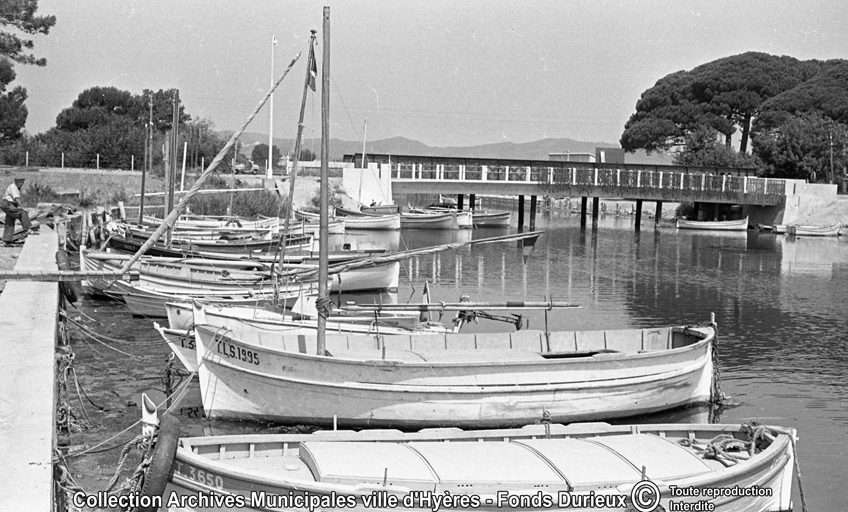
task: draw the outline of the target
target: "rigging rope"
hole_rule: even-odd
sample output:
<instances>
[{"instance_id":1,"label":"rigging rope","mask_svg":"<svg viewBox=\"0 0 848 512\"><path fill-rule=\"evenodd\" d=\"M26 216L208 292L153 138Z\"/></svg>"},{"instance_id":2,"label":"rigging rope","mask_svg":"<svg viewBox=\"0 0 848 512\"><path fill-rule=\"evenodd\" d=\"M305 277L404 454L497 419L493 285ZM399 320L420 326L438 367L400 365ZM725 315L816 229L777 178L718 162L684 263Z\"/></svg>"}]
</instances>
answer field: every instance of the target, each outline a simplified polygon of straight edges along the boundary
<instances>
[{"instance_id":1,"label":"rigging rope","mask_svg":"<svg viewBox=\"0 0 848 512\"><path fill-rule=\"evenodd\" d=\"M301 55L302 51L295 56L276 83L269 90L254 110L245 121L232 135L207 168L198 178L193 185L180 200L179 204L167 215L161 224L141 247L126 263L120 270L123 273L127 272L138 259L153 246L155 242L164 234L166 230L172 228L180 214L184 210L187 203L198 191L228 153L236 141L242 134L292 68Z\"/></svg>"}]
</instances>

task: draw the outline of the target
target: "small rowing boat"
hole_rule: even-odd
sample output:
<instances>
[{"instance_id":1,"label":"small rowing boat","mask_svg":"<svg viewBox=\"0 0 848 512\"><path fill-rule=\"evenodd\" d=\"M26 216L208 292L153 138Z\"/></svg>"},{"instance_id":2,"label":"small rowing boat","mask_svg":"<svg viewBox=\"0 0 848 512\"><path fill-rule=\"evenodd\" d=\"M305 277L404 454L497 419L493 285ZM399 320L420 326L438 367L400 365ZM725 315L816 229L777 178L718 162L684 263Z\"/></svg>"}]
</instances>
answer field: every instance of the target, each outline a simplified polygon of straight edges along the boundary
<instances>
[{"instance_id":1,"label":"small rowing boat","mask_svg":"<svg viewBox=\"0 0 848 512\"><path fill-rule=\"evenodd\" d=\"M508 212L496 212L474 211L472 213L473 226L476 228L496 228L509 227L511 214Z\"/></svg>"},{"instance_id":2,"label":"small rowing boat","mask_svg":"<svg viewBox=\"0 0 848 512\"><path fill-rule=\"evenodd\" d=\"M790 235L799 236L834 237L840 234L841 223L837 223L838 224L824 226L820 225L793 225L787 226L786 233Z\"/></svg>"},{"instance_id":3,"label":"small rowing boat","mask_svg":"<svg viewBox=\"0 0 848 512\"><path fill-rule=\"evenodd\" d=\"M701 230L722 231L745 231L748 227L748 216L742 219L725 221L703 221L687 220L681 219L677 221L677 228L680 229Z\"/></svg>"},{"instance_id":4,"label":"small rowing boat","mask_svg":"<svg viewBox=\"0 0 848 512\"><path fill-rule=\"evenodd\" d=\"M151 449L150 466L145 475L145 492L158 500L149 509L204 500L204 510L288 511L303 512L310 510L394 511L398 509L429 512L435 509L509 512L561 508L572 510L697 510L762 512L792 509L791 496L797 434L795 429L752 424L664 424L648 425L570 424L531 424L522 428L489 430L428 429L417 432L384 431L320 431L310 434L265 434L179 438L179 420L167 413L161 419L156 443ZM190 505L179 510L201 510Z\"/></svg>"},{"instance_id":5,"label":"small rowing boat","mask_svg":"<svg viewBox=\"0 0 848 512\"><path fill-rule=\"evenodd\" d=\"M406 229L434 229L445 230L458 229L454 213L445 212L443 213L404 213L400 214L400 220L401 228Z\"/></svg>"}]
</instances>

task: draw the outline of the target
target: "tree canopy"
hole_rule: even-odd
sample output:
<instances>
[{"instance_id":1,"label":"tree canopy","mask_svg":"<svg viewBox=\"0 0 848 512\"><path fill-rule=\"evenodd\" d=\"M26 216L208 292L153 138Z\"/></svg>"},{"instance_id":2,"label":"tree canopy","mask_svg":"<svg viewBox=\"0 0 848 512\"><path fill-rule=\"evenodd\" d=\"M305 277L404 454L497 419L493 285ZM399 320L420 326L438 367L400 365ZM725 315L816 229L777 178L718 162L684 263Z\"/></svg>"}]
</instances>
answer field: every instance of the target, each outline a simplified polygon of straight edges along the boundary
<instances>
[{"instance_id":1,"label":"tree canopy","mask_svg":"<svg viewBox=\"0 0 848 512\"><path fill-rule=\"evenodd\" d=\"M703 64L690 71L679 71L662 78L651 88L645 91L636 105L636 111L627 122L621 140L622 147L629 151L644 149L648 151L665 150L684 144L686 135L701 127L711 128L723 136L728 146L735 131L741 131L740 152L746 152L752 121L757 117L764 102L796 87L817 74L822 67L819 61L802 62L790 57L748 52Z\"/></svg>"},{"instance_id":2,"label":"tree canopy","mask_svg":"<svg viewBox=\"0 0 848 512\"><path fill-rule=\"evenodd\" d=\"M80 93L71 106L61 111L56 120L56 125L46 132L23 141L34 160L46 165L59 165L63 156L65 165L75 167L92 167L98 162L103 167L129 169L132 165L139 169L142 165L152 100L153 114L153 162L156 167L163 168L162 146L172 126L174 90L145 91L138 95L112 87L93 87ZM181 103L179 108L180 140L177 150L180 160L185 147L187 165L191 168L212 160L224 143L217 134L210 120L193 120L185 111L185 106ZM226 159L221 170L226 170L230 164ZM5 76L0 66L0 78ZM4 106L0 100L0 110ZM0 121L0 131L4 127Z\"/></svg>"},{"instance_id":3,"label":"tree canopy","mask_svg":"<svg viewBox=\"0 0 848 512\"><path fill-rule=\"evenodd\" d=\"M680 71L667 75L643 93L621 136L621 146L630 152L640 148L650 151L680 148L674 160L679 164L738 167L758 166L761 174L778 177L806 179L814 172L817 178L823 178L830 171L831 141L833 145L834 170L836 174L848 164L845 147L848 142L848 60L802 61L790 57L749 52L704 64L689 71ZM731 137L740 134L739 152L730 148ZM724 150L718 140L724 139ZM750 146L752 154L746 154Z\"/></svg>"},{"instance_id":4,"label":"tree canopy","mask_svg":"<svg viewBox=\"0 0 848 512\"><path fill-rule=\"evenodd\" d=\"M264 164L268 159L268 145L263 143L255 145L251 153L251 159L255 162L260 165ZM278 162L282 156L280 149L275 144L273 147L273 162Z\"/></svg>"},{"instance_id":5,"label":"tree canopy","mask_svg":"<svg viewBox=\"0 0 848 512\"><path fill-rule=\"evenodd\" d=\"M55 15L41 16L35 15L38 8L38 0L0 0L0 26L13 28L24 36L5 30L0 30L0 56L4 56L16 62L24 64L34 64L40 66L46 65L46 58L37 58L28 51L34 48L34 42L25 36L40 34L46 35L56 22Z\"/></svg>"},{"instance_id":6,"label":"tree canopy","mask_svg":"<svg viewBox=\"0 0 848 512\"><path fill-rule=\"evenodd\" d=\"M24 103L27 98L26 90L19 86L7 92L8 85L15 79L16 74L10 61L0 57L0 142L19 139L22 134L27 119L28 111Z\"/></svg>"}]
</instances>

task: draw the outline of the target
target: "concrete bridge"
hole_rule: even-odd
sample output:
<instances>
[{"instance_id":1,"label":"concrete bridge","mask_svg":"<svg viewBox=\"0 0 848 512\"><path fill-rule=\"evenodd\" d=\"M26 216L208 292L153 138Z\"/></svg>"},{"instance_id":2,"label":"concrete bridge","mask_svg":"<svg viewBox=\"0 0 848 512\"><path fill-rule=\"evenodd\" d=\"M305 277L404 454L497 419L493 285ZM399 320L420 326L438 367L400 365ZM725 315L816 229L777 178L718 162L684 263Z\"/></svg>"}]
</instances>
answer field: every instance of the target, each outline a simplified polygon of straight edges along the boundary
<instances>
[{"instance_id":1,"label":"concrete bridge","mask_svg":"<svg viewBox=\"0 0 848 512\"><path fill-rule=\"evenodd\" d=\"M393 193L559 196L576 196L618 198L636 200L718 203L765 206L782 204L786 194L786 180L694 172L682 172L678 166L644 166L567 163L555 166L508 166L421 164L389 163Z\"/></svg>"},{"instance_id":2,"label":"concrete bridge","mask_svg":"<svg viewBox=\"0 0 848 512\"><path fill-rule=\"evenodd\" d=\"M461 209L466 194L470 196L470 204L474 205L475 195L518 196L518 226L524 226L524 197L530 195L530 226L535 223L537 197L581 197L581 224L586 222L588 198L593 198L592 212L593 222L598 220L600 198L619 198L636 201L635 228L639 230L643 200L656 202L655 222L661 218L663 202L693 202L699 218L718 219L721 204L779 207L786 201L787 189L792 183L782 179L758 178L739 174L739 169L620 164L602 164L577 162L529 161L516 165L517 161L477 162L418 162L401 159L394 162L369 164L370 172L363 172L361 180L375 179L383 190L389 189L388 203L392 194L456 194Z\"/></svg>"}]
</instances>

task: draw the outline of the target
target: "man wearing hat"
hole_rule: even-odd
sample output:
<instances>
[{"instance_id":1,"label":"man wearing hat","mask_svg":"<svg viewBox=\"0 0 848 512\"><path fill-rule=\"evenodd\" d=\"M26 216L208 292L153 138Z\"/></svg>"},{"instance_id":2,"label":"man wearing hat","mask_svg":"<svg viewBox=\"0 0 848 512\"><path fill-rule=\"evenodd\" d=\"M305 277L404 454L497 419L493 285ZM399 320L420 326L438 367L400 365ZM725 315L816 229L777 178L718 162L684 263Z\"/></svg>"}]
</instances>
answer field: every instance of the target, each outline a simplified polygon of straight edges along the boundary
<instances>
[{"instance_id":1,"label":"man wearing hat","mask_svg":"<svg viewBox=\"0 0 848 512\"><path fill-rule=\"evenodd\" d=\"M15 219L20 220L22 227L27 231L27 235L33 234L31 227L31 223L27 212L21 208L20 201L20 188L22 188L25 180L22 176L16 176L13 183L7 187L0 201L0 208L5 214L3 241L5 245L11 245L13 242L13 238L15 230Z\"/></svg>"}]
</instances>

